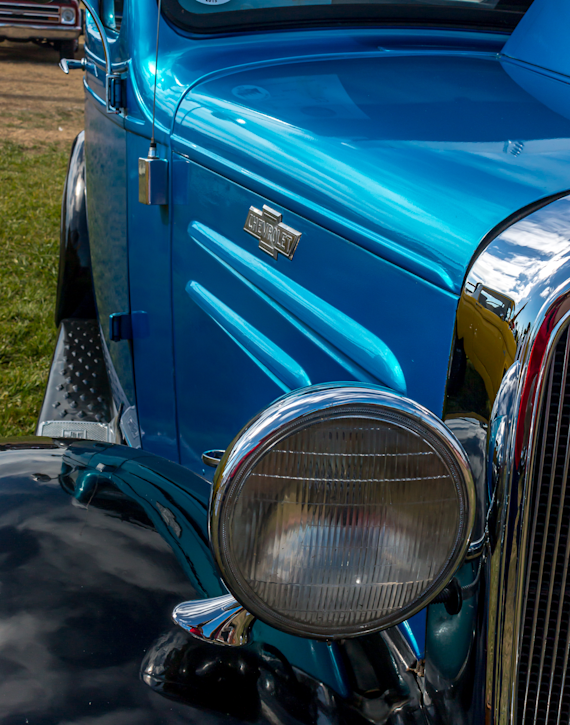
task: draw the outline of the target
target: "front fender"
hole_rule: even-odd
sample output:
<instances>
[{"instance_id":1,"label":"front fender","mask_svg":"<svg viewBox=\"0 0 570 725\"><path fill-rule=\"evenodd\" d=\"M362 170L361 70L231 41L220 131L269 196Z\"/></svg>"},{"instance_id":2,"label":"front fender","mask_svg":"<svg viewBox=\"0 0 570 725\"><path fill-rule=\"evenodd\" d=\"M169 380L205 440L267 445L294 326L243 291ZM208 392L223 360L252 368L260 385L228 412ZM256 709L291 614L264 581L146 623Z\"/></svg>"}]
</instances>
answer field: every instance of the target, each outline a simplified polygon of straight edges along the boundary
<instances>
[{"instance_id":1,"label":"front fender","mask_svg":"<svg viewBox=\"0 0 570 725\"><path fill-rule=\"evenodd\" d=\"M0 446L0 578L2 594L0 598L0 720L8 722L75 722L83 718L117 717L121 723L177 722L181 716L188 716L187 706L166 701L138 677L143 659L156 642L175 629L169 613L182 598L204 596L205 581L215 581L213 567L206 561L203 535L180 517L184 535L193 539L194 561L201 561L191 581L171 545L178 537L160 526L143 499L168 500L168 486L149 488L138 496L130 496L128 490L104 480L83 504L73 497L78 459L85 461L106 449L96 444L59 443L40 438L31 443L6 443Z\"/></svg>"},{"instance_id":2,"label":"front fender","mask_svg":"<svg viewBox=\"0 0 570 725\"><path fill-rule=\"evenodd\" d=\"M137 449L97 442L31 438L0 442L0 719L11 722L75 722L85 718L109 718L118 723L238 722L338 725L342 723L425 723L420 694L405 641L397 630L357 640L363 644L352 651L286 635L260 623L255 624L252 644L239 648L221 647L195 639L172 622L170 613L181 601L222 595L226 592L210 552L206 525L210 483L180 466Z\"/></svg>"}]
</instances>

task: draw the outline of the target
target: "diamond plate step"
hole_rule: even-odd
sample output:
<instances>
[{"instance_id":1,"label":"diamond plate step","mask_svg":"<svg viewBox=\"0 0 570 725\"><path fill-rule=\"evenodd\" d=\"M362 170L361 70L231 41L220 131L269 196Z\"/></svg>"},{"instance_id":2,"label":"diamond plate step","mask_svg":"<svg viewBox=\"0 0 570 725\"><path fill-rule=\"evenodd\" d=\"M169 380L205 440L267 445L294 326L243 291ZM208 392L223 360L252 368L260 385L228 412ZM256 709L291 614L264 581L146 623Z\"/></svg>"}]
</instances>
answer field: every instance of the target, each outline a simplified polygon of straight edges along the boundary
<instances>
[{"instance_id":1,"label":"diamond plate step","mask_svg":"<svg viewBox=\"0 0 570 725\"><path fill-rule=\"evenodd\" d=\"M81 438L115 443L117 437L114 421L115 411L101 345L99 326L96 320L65 319L61 324L42 407L36 431L37 435L61 438Z\"/></svg>"}]
</instances>

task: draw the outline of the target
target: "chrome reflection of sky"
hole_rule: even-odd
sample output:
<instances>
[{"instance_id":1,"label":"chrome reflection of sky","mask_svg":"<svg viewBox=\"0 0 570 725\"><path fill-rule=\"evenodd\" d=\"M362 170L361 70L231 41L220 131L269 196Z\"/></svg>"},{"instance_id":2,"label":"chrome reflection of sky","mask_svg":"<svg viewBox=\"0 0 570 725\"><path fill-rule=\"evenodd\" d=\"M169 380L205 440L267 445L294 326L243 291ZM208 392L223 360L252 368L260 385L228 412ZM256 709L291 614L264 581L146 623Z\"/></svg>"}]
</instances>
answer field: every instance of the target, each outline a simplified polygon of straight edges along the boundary
<instances>
[{"instance_id":1,"label":"chrome reflection of sky","mask_svg":"<svg viewBox=\"0 0 570 725\"><path fill-rule=\"evenodd\" d=\"M512 226L500 235L478 259L469 276L469 282L475 284L482 282L487 286L511 297L519 307L528 302L532 293L539 287L538 296L543 303L569 274L570 260L570 200L563 199L549 205Z\"/></svg>"}]
</instances>

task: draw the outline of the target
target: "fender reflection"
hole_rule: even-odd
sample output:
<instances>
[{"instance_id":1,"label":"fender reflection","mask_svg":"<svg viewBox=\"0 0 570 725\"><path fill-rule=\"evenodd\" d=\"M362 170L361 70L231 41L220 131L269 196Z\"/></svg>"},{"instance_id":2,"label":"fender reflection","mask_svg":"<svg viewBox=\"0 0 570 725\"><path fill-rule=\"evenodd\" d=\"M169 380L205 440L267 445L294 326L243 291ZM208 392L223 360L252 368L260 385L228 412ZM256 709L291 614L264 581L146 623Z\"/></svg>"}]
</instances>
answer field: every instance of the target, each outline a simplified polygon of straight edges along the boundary
<instances>
[{"instance_id":1,"label":"fender reflection","mask_svg":"<svg viewBox=\"0 0 570 725\"><path fill-rule=\"evenodd\" d=\"M3 722L143 722L147 725L177 725L182 722L277 722L287 725L335 725L346 722L371 722L381 725L422 725L426 723L414 652L397 628L358 639L358 649L293 638L258 622L249 647L216 647L198 640L170 621L171 610L182 599L215 597L226 594L210 553L206 533L209 482L177 465L135 448L88 441L55 440L33 436L27 439L0 440L0 630L0 669L3 679L0 713Z\"/></svg>"}]
</instances>

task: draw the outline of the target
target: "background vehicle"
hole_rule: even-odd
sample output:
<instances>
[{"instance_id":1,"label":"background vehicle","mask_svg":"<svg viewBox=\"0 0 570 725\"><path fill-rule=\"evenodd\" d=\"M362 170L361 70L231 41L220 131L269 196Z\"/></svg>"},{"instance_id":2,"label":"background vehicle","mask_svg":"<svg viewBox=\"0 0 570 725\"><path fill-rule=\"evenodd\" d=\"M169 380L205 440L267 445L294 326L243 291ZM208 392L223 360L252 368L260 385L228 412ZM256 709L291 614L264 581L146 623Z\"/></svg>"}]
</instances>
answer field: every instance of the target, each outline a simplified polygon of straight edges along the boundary
<instances>
[{"instance_id":1,"label":"background vehicle","mask_svg":"<svg viewBox=\"0 0 570 725\"><path fill-rule=\"evenodd\" d=\"M24 0L13 0L7 3L3 0L0 4L0 40L46 42L53 45L60 53L60 57L73 57L78 47L78 39L82 31L81 13L78 0L65 0L61 2L54 0L49 0L45 2L28 2Z\"/></svg>"},{"instance_id":2,"label":"background vehicle","mask_svg":"<svg viewBox=\"0 0 570 725\"><path fill-rule=\"evenodd\" d=\"M415 723L560 722L567 720L570 602L566 584L570 545L569 438L570 204L568 193L570 138L566 36L570 6L557 0L530 3L290 4L259 6L164 0L158 47L155 2L128 2L118 31L111 2L87 16L85 62L62 64L85 71L86 125L72 152L64 202L56 321L62 324L37 432L54 438L4 444L1 494L6 496L6 550L21 591L63 550L35 534L24 560L13 529L64 539L65 564L58 567L59 598L46 598L51 620L42 631L37 612L25 629L82 689L55 687L58 704L12 705L10 717L80 718L96 700L98 716L222 721ZM42 677L13 644L0 655L22 667L18 690L29 693ZM112 583L102 619L83 590L86 581ZM31 609L12 595L3 618ZM109 696L118 671L122 690L125 702ZM92 618L101 647L89 639ZM168 714L163 694L177 704Z\"/></svg>"}]
</instances>

